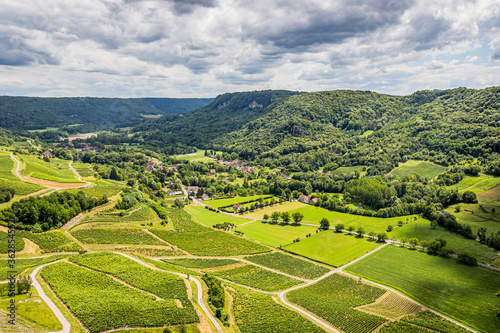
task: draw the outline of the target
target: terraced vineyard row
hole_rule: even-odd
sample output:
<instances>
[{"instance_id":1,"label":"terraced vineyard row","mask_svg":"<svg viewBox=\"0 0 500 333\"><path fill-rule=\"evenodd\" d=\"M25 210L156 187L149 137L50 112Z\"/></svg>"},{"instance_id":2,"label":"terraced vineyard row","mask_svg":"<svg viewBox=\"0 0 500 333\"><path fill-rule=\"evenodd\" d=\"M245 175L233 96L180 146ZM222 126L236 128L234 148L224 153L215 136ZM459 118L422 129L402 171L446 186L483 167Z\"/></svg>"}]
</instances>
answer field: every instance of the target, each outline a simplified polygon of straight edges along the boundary
<instances>
[{"instance_id":1,"label":"terraced vineyard row","mask_svg":"<svg viewBox=\"0 0 500 333\"><path fill-rule=\"evenodd\" d=\"M374 303L373 303L359 307L356 309L363 311L376 315L391 319L395 319L405 315L413 314L418 312L422 310L420 306L392 292L387 292L387 293Z\"/></svg>"},{"instance_id":2,"label":"terraced vineyard row","mask_svg":"<svg viewBox=\"0 0 500 333\"><path fill-rule=\"evenodd\" d=\"M73 236L83 243L88 244L123 244L146 245L167 245L145 231L141 229L135 229L127 228L129 229L107 228L90 228L86 229L82 228L71 232Z\"/></svg>"},{"instance_id":3,"label":"terraced vineyard row","mask_svg":"<svg viewBox=\"0 0 500 333\"><path fill-rule=\"evenodd\" d=\"M251 265L246 265L244 266L228 270L223 270L212 272L213 275L241 284L262 290L274 292L287 289L302 283L301 281L279 274Z\"/></svg>"},{"instance_id":4,"label":"terraced vineyard row","mask_svg":"<svg viewBox=\"0 0 500 333\"><path fill-rule=\"evenodd\" d=\"M185 259L163 259L162 261L173 264L189 268L208 268L219 267L234 264L239 262L231 259L193 259L187 258Z\"/></svg>"},{"instance_id":5,"label":"terraced vineyard row","mask_svg":"<svg viewBox=\"0 0 500 333\"><path fill-rule=\"evenodd\" d=\"M42 253L72 252L77 252L84 249L81 246L65 235L59 230L50 231L41 233L33 233L26 231L17 231L16 234L21 237L26 238L32 241L38 245L42 251Z\"/></svg>"},{"instance_id":6,"label":"terraced vineyard row","mask_svg":"<svg viewBox=\"0 0 500 333\"><path fill-rule=\"evenodd\" d=\"M308 279L315 279L325 274L330 271L329 269L295 257L278 252L271 253L262 255L250 256L245 257L245 259L266 267L272 268L291 275Z\"/></svg>"},{"instance_id":7,"label":"terraced vineyard row","mask_svg":"<svg viewBox=\"0 0 500 333\"><path fill-rule=\"evenodd\" d=\"M359 282L353 279L336 274L334 274L309 286L292 291L286 295L290 301L299 305L316 314L344 332L351 333L369 333L382 324L388 319L359 311L353 308L373 302L386 292L385 290Z\"/></svg>"}]
</instances>

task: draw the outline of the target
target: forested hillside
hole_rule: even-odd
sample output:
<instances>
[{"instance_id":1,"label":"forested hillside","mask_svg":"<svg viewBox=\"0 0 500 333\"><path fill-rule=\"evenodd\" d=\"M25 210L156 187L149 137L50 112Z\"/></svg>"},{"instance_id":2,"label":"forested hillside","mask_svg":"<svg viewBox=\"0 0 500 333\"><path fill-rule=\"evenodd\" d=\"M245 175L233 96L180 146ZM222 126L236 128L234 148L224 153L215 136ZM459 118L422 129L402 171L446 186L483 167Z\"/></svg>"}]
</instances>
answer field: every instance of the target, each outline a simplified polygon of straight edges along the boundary
<instances>
[{"instance_id":1,"label":"forested hillside","mask_svg":"<svg viewBox=\"0 0 500 333\"><path fill-rule=\"evenodd\" d=\"M43 129L47 127L61 127L69 125L79 124L87 126L92 124L94 128L105 129L133 126L144 120L144 115L160 115L174 113L183 113L190 112L211 102L211 99L202 99L192 98L182 99L176 98L172 99L166 98L139 98L133 99L76 97L72 98L56 98L22 97L0 96L0 127L7 128L11 130L24 130Z\"/></svg>"},{"instance_id":2,"label":"forested hillside","mask_svg":"<svg viewBox=\"0 0 500 333\"><path fill-rule=\"evenodd\" d=\"M335 91L298 94L283 93L270 104L271 91L220 95L212 104L183 117L167 116L139 127L146 139L154 144L181 142L202 148L209 148L236 153L243 159L255 160L263 165L272 166L283 165L294 171L308 171L327 166L332 170L336 166L363 165L369 166L368 175L385 174L398 164L412 158L427 160L446 166L461 163L482 165L484 171L496 175L500 174L499 152L500 148L500 87L493 87L481 90L460 88L442 91L421 91L408 96L398 97L363 91ZM254 100L264 104L262 108L251 108L247 106ZM264 93L269 103L260 102L256 97Z\"/></svg>"}]
</instances>

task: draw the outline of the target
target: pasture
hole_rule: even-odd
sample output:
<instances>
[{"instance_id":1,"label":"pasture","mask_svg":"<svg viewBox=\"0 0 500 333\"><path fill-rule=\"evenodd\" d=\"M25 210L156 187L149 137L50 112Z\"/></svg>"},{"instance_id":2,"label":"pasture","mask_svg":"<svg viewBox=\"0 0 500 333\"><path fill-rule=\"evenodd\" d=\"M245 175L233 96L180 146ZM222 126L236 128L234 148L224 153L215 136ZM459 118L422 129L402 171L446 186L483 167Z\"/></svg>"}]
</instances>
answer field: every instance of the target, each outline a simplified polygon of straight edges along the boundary
<instances>
[{"instance_id":1,"label":"pasture","mask_svg":"<svg viewBox=\"0 0 500 333\"><path fill-rule=\"evenodd\" d=\"M477 194L483 192L487 191L491 189L500 185L500 177L495 177L481 174L477 176L467 176L458 183L454 185L448 186L446 188L455 188L459 191L471 191Z\"/></svg>"},{"instance_id":2,"label":"pasture","mask_svg":"<svg viewBox=\"0 0 500 333\"><path fill-rule=\"evenodd\" d=\"M332 174L346 174L357 171L361 173L365 172L363 170L363 169L368 167L361 165L357 165L359 166L354 166L340 167L330 172Z\"/></svg>"},{"instance_id":3,"label":"pasture","mask_svg":"<svg viewBox=\"0 0 500 333\"><path fill-rule=\"evenodd\" d=\"M246 217L250 217L252 218L263 219L263 214L268 214L270 217L272 213L276 211L281 212L289 211L305 207L306 205L300 202L296 201L291 201L293 202L285 202L280 204L276 204L272 206L268 206L264 208L255 210L254 212L250 212L243 215Z\"/></svg>"},{"instance_id":4,"label":"pasture","mask_svg":"<svg viewBox=\"0 0 500 333\"><path fill-rule=\"evenodd\" d=\"M407 161L391 171L389 174L398 178L402 178L409 175L416 174L430 180L434 178L440 174L446 172L446 167L441 166L428 162L424 161L412 160Z\"/></svg>"},{"instance_id":5,"label":"pasture","mask_svg":"<svg viewBox=\"0 0 500 333\"><path fill-rule=\"evenodd\" d=\"M193 153L181 155L174 155L174 158L180 160L185 160L195 162L212 162L216 160L212 158L204 155L205 154L205 150L197 150L196 153Z\"/></svg>"},{"instance_id":6,"label":"pasture","mask_svg":"<svg viewBox=\"0 0 500 333\"><path fill-rule=\"evenodd\" d=\"M381 244L371 241L366 238L358 238L354 235L350 235L345 233L337 233L329 230L320 232L298 242L288 245L283 249L303 256L318 261L337 267L339 267L369 252Z\"/></svg>"},{"instance_id":7,"label":"pasture","mask_svg":"<svg viewBox=\"0 0 500 333\"><path fill-rule=\"evenodd\" d=\"M187 212L192 215L195 220L200 223L208 227L212 227L213 225L226 222L231 223L235 225L239 225L250 221L252 220L237 217L229 215L222 213L217 213L204 208L203 206L198 206L188 205L183 209Z\"/></svg>"},{"instance_id":8,"label":"pasture","mask_svg":"<svg viewBox=\"0 0 500 333\"><path fill-rule=\"evenodd\" d=\"M420 252L393 246L387 246L349 267L345 270L396 289L424 304L482 332L494 332L500 330L500 322L495 316L493 308L496 301L495 295L498 291L498 283L491 283L495 281L500 281L500 273L495 271L479 267L472 267L459 263L454 260L433 256Z\"/></svg>"},{"instance_id":9,"label":"pasture","mask_svg":"<svg viewBox=\"0 0 500 333\"><path fill-rule=\"evenodd\" d=\"M219 199L211 200L204 202L206 204L214 208L226 207L227 206L232 206L235 204L239 204L243 202L247 202L259 200L257 199L262 198L270 197L270 195L255 195L253 196L241 197L239 196L232 198ZM264 199L267 200L271 200L269 199Z\"/></svg>"}]
</instances>

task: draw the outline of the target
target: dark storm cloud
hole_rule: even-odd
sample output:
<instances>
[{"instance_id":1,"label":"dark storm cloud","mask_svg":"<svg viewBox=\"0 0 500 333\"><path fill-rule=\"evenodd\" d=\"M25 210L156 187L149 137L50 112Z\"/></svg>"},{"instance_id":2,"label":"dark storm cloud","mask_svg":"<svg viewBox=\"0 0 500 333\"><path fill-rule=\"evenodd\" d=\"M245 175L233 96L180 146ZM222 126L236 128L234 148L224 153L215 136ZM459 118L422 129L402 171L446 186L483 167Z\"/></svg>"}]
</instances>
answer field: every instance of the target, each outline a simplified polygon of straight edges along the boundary
<instances>
[{"instance_id":1,"label":"dark storm cloud","mask_svg":"<svg viewBox=\"0 0 500 333\"><path fill-rule=\"evenodd\" d=\"M24 66L32 64L45 64L56 65L60 62L56 58L46 51L41 48L35 48L28 45L24 39L22 39L18 36L13 36L11 37L0 37L0 65L15 66Z\"/></svg>"}]
</instances>

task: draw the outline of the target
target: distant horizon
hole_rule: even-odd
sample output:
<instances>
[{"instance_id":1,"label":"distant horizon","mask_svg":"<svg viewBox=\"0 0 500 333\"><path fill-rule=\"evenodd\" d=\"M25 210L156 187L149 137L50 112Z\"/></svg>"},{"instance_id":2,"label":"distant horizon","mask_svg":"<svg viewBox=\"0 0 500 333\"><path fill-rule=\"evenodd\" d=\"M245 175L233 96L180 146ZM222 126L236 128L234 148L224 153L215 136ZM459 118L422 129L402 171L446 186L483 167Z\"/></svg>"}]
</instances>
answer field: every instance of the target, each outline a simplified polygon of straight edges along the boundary
<instances>
[{"instance_id":1,"label":"distant horizon","mask_svg":"<svg viewBox=\"0 0 500 333\"><path fill-rule=\"evenodd\" d=\"M433 88L416 90L407 94L391 94L373 90L341 88L328 90L306 91L300 90L278 89L269 89L247 90L232 91L223 92L211 97L200 97L196 96L188 97L154 96L139 96L135 97L107 96L50 96L28 95L0 95L0 97L14 97L37 98L89 98L112 99L145 99L149 98L154 99L154 98L163 99L214 99L218 96L225 94L240 93L244 93L256 91L283 90L305 93L323 92L332 91L367 91L384 95L401 97L405 96L409 96L415 93L423 91L442 91L458 89L482 90L496 87L500 87L500 83L499 85L494 85L477 88L462 86L453 87L444 89Z\"/></svg>"}]
</instances>

